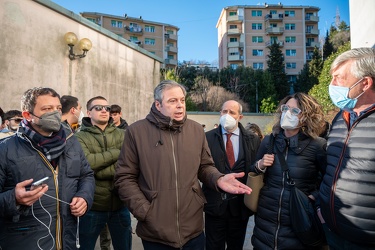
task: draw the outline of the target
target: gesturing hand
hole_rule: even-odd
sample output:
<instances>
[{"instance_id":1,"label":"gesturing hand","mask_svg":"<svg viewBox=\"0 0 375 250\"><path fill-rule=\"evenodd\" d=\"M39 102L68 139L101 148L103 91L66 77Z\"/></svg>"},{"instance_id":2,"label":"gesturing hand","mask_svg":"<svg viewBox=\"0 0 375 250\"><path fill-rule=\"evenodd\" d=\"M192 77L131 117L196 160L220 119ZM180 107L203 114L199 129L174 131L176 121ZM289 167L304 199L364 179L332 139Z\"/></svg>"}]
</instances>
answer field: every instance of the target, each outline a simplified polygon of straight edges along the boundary
<instances>
[{"instance_id":1,"label":"gesturing hand","mask_svg":"<svg viewBox=\"0 0 375 250\"><path fill-rule=\"evenodd\" d=\"M219 178L217 182L217 186L224 191L228 193L235 194L245 194L243 193L249 194L252 192L251 188L250 188L242 183L235 178L238 178L243 177L245 173L241 172L242 173L233 173L225 175Z\"/></svg>"}]
</instances>

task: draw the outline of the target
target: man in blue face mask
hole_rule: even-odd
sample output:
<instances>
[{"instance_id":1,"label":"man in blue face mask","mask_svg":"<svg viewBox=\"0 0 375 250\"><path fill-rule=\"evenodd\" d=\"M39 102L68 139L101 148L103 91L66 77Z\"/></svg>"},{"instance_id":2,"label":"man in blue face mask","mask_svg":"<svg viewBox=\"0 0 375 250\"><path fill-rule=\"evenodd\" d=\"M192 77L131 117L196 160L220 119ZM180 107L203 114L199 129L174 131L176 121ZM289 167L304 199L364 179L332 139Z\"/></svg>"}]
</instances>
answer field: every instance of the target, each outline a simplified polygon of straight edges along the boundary
<instances>
[{"instance_id":1,"label":"man in blue face mask","mask_svg":"<svg viewBox=\"0 0 375 250\"><path fill-rule=\"evenodd\" d=\"M375 249L375 243L375 135L374 131L375 125L375 48L358 48L345 52L337 57L331 67L332 80L329 89L330 96L334 104L341 109L332 122L332 127L328 136L327 151L327 168L320 189L321 213L325 222L324 227L328 243L331 249Z\"/></svg>"}]
</instances>

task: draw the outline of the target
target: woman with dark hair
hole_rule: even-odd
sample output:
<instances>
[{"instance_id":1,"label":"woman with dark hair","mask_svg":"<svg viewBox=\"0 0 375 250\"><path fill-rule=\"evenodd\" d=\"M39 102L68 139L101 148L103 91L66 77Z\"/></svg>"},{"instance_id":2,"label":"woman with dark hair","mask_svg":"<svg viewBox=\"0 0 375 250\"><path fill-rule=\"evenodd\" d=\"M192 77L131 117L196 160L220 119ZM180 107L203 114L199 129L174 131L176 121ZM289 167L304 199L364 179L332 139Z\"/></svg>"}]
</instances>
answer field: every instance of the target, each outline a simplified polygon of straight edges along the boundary
<instances>
[{"instance_id":1,"label":"woman with dark hair","mask_svg":"<svg viewBox=\"0 0 375 250\"><path fill-rule=\"evenodd\" d=\"M270 139L270 135L266 136L262 142L258 151L257 156L258 161L251 167L251 171L265 174L265 184L260 192L258 209L255 219L255 225L252 238L253 249L312 249L302 244L292 230L290 219L289 202L290 192L286 182L287 181L286 174L282 169L277 153L279 151L284 158L289 169L289 175L295 182L296 187L302 191L313 201L317 200L320 181L319 175L325 172L326 160L326 140L319 136L324 128L325 123L322 108L314 98L304 93L296 93L286 97L280 101L276 114L276 121L271 132L274 137L273 154L266 153Z\"/></svg>"}]
</instances>

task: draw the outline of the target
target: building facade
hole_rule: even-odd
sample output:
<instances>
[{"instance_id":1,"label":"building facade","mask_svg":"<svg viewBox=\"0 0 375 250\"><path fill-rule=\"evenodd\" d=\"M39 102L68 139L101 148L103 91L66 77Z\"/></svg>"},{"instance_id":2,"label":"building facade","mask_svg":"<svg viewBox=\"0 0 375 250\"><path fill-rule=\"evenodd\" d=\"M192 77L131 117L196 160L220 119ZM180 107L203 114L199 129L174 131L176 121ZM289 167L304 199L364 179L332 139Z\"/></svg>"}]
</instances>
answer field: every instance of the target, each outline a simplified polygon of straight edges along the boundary
<instances>
[{"instance_id":1,"label":"building facade","mask_svg":"<svg viewBox=\"0 0 375 250\"><path fill-rule=\"evenodd\" d=\"M117 16L93 12L82 12L81 15L96 24L137 45L163 59L164 63L164 68L175 68L178 64L178 34L179 28L175 26L167 24L144 20L141 16L138 18L130 17L126 14L123 16Z\"/></svg>"},{"instance_id":2,"label":"building facade","mask_svg":"<svg viewBox=\"0 0 375 250\"><path fill-rule=\"evenodd\" d=\"M218 33L219 68L229 67L236 68L239 66L253 67L255 69L266 69L269 50L267 47L274 42L278 43L284 55L285 69L289 82L295 82L298 74L302 69L305 63L312 59L313 51L315 47L320 47L318 26L319 18L318 13L320 8L311 6L284 6L280 3L276 4L252 5L242 5L225 7L222 11L216 26Z\"/></svg>"}]
</instances>

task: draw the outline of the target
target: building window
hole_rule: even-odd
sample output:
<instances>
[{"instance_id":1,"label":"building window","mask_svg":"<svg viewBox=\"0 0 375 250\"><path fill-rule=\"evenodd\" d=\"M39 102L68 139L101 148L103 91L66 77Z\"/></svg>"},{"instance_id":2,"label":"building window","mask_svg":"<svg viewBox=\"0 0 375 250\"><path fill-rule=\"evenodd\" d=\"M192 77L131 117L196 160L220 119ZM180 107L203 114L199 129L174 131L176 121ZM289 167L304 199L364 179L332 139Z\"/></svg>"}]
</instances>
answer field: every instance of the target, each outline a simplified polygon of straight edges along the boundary
<instances>
[{"instance_id":1,"label":"building window","mask_svg":"<svg viewBox=\"0 0 375 250\"><path fill-rule=\"evenodd\" d=\"M295 43L296 41L296 37L294 36L286 36L285 41L287 43Z\"/></svg>"},{"instance_id":2,"label":"building window","mask_svg":"<svg viewBox=\"0 0 375 250\"><path fill-rule=\"evenodd\" d=\"M253 69L263 69L263 65L265 64L259 62L257 63L253 63Z\"/></svg>"},{"instance_id":3,"label":"building window","mask_svg":"<svg viewBox=\"0 0 375 250\"><path fill-rule=\"evenodd\" d=\"M145 38L145 44L148 45L155 45L155 39L147 38Z\"/></svg>"},{"instance_id":4,"label":"building window","mask_svg":"<svg viewBox=\"0 0 375 250\"><path fill-rule=\"evenodd\" d=\"M117 34L119 37L123 37L123 35L121 34Z\"/></svg>"},{"instance_id":5,"label":"building window","mask_svg":"<svg viewBox=\"0 0 375 250\"><path fill-rule=\"evenodd\" d=\"M138 42L138 37L134 36L130 36L130 39L128 39L132 42Z\"/></svg>"},{"instance_id":6,"label":"building window","mask_svg":"<svg viewBox=\"0 0 375 250\"><path fill-rule=\"evenodd\" d=\"M230 42L236 42L239 40L235 37L231 37L230 39L229 37Z\"/></svg>"},{"instance_id":7,"label":"building window","mask_svg":"<svg viewBox=\"0 0 375 250\"><path fill-rule=\"evenodd\" d=\"M294 23L286 23L285 26L285 30L295 30L296 28Z\"/></svg>"},{"instance_id":8,"label":"building window","mask_svg":"<svg viewBox=\"0 0 375 250\"><path fill-rule=\"evenodd\" d=\"M287 62L286 65L286 69L296 69L296 63L294 62Z\"/></svg>"},{"instance_id":9,"label":"building window","mask_svg":"<svg viewBox=\"0 0 375 250\"><path fill-rule=\"evenodd\" d=\"M252 16L254 17L258 16L262 16L262 11L260 10L252 10Z\"/></svg>"},{"instance_id":10,"label":"building window","mask_svg":"<svg viewBox=\"0 0 375 250\"><path fill-rule=\"evenodd\" d=\"M254 55L252 56L263 56L263 50L255 49L254 49L252 54Z\"/></svg>"},{"instance_id":11,"label":"building window","mask_svg":"<svg viewBox=\"0 0 375 250\"><path fill-rule=\"evenodd\" d=\"M289 75L287 76L288 78L288 82L295 83L296 83L297 78L296 75Z\"/></svg>"},{"instance_id":12,"label":"building window","mask_svg":"<svg viewBox=\"0 0 375 250\"><path fill-rule=\"evenodd\" d=\"M157 53L154 51L147 51L150 52L150 53L155 55Z\"/></svg>"},{"instance_id":13,"label":"building window","mask_svg":"<svg viewBox=\"0 0 375 250\"><path fill-rule=\"evenodd\" d=\"M229 55L234 56L235 55L239 55L239 52L237 51L233 52L230 52Z\"/></svg>"},{"instance_id":14,"label":"building window","mask_svg":"<svg viewBox=\"0 0 375 250\"><path fill-rule=\"evenodd\" d=\"M231 64L230 67L235 70L236 69L238 68L238 64Z\"/></svg>"},{"instance_id":15,"label":"building window","mask_svg":"<svg viewBox=\"0 0 375 250\"><path fill-rule=\"evenodd\" d=\"M117 21L113 20L111 20L111 26L113 27L117 27Z\"/></svg>"},{"instance_id":16,"label":"building window","mask_svg":"<svg viewBox=\"0 0 375 250\"><path fill-rule=\"evenodd\" d=\"M237 29L237 25L231 25L230 24L229 29Z\"/></svg>"},{"instance_id":17,"label":"building window","mask_svg":"<svg viewBox=\"0 0 375 250\"><path fill-rule=\"evenodd\" d=\"M113 27L122 28L123 26L122 21L111 20L111 27Z\"/></svg>"},{"instance_id":18,"label":"building window","mask_svg":"<svg viewBox=\"0 0 375 250\"><path fill-rule=\"evenodd\" d=\"M149 32L154 33L155 31L155 26L145 25L145 32Z\"/></svg>"},{"instance_id":19,"label":"building window","mask_svg":"<svg viewBox=\"0 0 375 250\"><path fill-rule=\"evenodd\" d=\"M237 12L231 11L230 13L229 11L229 16L237 16Z\"/></svg>"},{"instance_id":20,"label":"building window","mask_svg":"<svg viewBox=\"0 0 375 250\"><path fill-rule=\"evenodd\" d=\"M253 23L252 25L252 29L255 30L262 30L262 23Z\"/></svg>"},{"instance_id":21,"label":"building window","mask_svg":"<svg viewBox=\"0 0 375 250\"><path fill-rule=\"evenodd\" d=\"M285 11L285 16L288 17L288 16L291 17L295 17L295 11L293 10L286 11L288 10Z\"/></svg>"},{"instance_id":22,"label":"building window","mask_svg":"<svg viewBox=\"0 0 375 250\"><path fill-rule=\"evenodd\" d=\"M174 34L173 30L166 30L166 34Z\"/></svg>"},{"instance_id":23,"label":"building window","mask_svg":"<svg viewBox=\"0 0 375 250\"><path fill-rule=\"evenodd\" d=\"M294 49L288 49L290 50L286 50L286 56L296 56L296 50Z\"/></svg>"},{"instance_id":24,"label":"building window","mask_svg":"<svg viewBox=\"0 0 375 250\"><path fill-rule=\"evenodd\" d=\"M264 41L262 36L252 36L252 42L255 43L263 43Z\"/></svg>"},{"instance_id":25,"label":"building window","mask_svg":"<svg viewBox=\"0 0 375 250\"><path fill-rule=\"evenodd\" d=\"M117 23L117 27L120 28L124 27L123 26L123 25L122 21L118 21Z\"/></svg>"}]
</instances>

